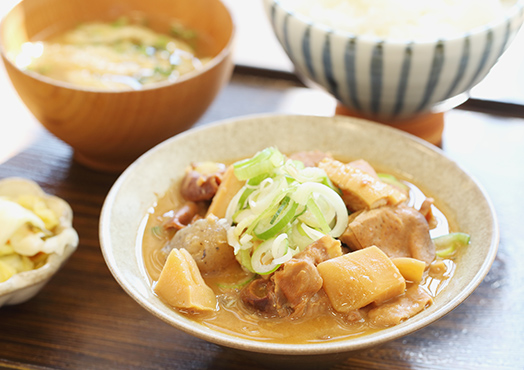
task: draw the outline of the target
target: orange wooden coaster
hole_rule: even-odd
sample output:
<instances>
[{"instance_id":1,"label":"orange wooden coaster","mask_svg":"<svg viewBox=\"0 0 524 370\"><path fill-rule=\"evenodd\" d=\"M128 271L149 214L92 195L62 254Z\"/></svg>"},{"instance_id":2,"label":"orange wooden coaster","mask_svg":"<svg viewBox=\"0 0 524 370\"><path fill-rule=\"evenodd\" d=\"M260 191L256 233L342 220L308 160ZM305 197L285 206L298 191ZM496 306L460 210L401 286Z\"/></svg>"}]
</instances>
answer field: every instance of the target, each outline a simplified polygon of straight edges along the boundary
<instances>
[{"instance_id":1,"label":"orange wooden coaster","mask_svg":"<svg viewBox=\"0 0 524 370\"><path fill-rule=\"evenodd\" d=\"M371 119L362 115L339 104L337 104L335 111L335 115L343 115L366 119L385 124L404 131L419 137L435 145L440 146L442 142L442 135L444 127L444 113L428 113L408 119L402 120L388 121L377 119Z\"/></svg>"}]
</instances>

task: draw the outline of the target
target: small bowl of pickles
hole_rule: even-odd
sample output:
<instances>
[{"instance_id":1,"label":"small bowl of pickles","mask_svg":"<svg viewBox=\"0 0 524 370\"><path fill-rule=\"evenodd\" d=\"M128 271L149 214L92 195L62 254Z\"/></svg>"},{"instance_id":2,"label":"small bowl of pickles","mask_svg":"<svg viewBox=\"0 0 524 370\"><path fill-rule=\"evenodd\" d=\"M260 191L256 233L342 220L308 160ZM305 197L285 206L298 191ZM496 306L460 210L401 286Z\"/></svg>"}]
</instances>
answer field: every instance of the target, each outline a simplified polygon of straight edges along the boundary
<instances>
[{"instance_id":1,"label":"small bowl of pickles","mask_svg":"<svg viewBox=\"0 0 524 370\"><path fill-rule=\"evenodd\" d=\"M45 193L36 182L21 178L7 178L0 180L0 231L0 306L19 304L24 302L35 296L51 279L77 248L79 240L76 232L72 226L73 213L69 204L62 199Z\"/></svg>"}]
</instances>

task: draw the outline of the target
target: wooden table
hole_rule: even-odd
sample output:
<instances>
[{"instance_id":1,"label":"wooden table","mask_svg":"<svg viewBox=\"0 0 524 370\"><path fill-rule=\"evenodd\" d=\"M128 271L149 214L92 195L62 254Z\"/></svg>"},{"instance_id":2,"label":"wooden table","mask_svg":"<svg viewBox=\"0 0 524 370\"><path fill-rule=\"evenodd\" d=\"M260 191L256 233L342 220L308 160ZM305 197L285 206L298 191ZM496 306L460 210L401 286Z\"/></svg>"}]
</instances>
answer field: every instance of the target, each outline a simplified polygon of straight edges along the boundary
<instances>
[{"instance_id":1,"label":"wooden table","mask_svg":"<svg viewBox=\"0 0 524 370\"><path fill-rule=\"evenodd\" d=\"M0 307L0 367L14 368L113 369L263 369L264 365L234 351L197 339L175 329L149 314L129 297L113 279L101 254L98 237L98 221L104 198L118 175L95 172L74 162L71 148L40 127L15 94L2 68L0 72L0 178L20 176L35 180L48 192L64 198L74 210L74 225L80 236L79 248L69 261L37 297L23 305ZM498 256L490 272L478 289L461 305L436 323L411 335L378 347L358 352L332 368L336 369L415 368L524 368L524 197L524 119L519 117L523 107L477 99L447 113L443 142L443 151L481 182L491 197L499 218L501 237ZM197 125L201 125L221 119L265 112L332 115L336 102L325 93L305 88L288 74L238 68L231 81Z\"/></svg>"}]
</instances>

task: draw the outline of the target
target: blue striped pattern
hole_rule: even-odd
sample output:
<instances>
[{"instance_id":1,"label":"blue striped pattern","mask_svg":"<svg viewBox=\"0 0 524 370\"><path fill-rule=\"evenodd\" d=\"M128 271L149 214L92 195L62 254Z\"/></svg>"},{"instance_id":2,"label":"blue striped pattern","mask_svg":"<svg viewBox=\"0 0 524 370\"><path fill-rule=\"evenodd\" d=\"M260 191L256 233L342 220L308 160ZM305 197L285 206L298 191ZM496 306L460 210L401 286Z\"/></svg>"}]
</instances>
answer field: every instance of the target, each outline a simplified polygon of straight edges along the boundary
<instances>
[{"instance_id":1,"label":"blue striped pattern","mask_svg":"<svg viewBox=\"0 0 524 370\"><path fill-rule=\"evenodd\" d=\"M338 87L338 84L334 76L332 61L331 43L330 38L331 33L327 33L325 37L323 50L322 54L322 58L324 70L324 75L326 80L329 87L329 90L339 101L340 99Z\"/></svg>"},{"instance_id":2,"label":"blue striped pattern","mask_svg":"<svg viewBox=\"0 0 524 370\"><path fill-rule=\"evenodd\" d=\"M389 43L383 40L372 41L368 39L335 32L308 22L281 8L277 0L264 0L271 23L280 42L298 70L305 74L308 78L321 85L343 104L365 115L387 119L399 118L427 111L437 104L469 90L476 83L483 78L491 66L502 54L520 27L524 17L522 6L503 21L490 28L466 35L462 38L435 41L434 43ZM429 65L421 67L419 63L427 63L429 53ZM344 50L333 49L343 45Z\"/></svg>"},{"instance_id":3,"label":"blue striped pattern","mask_svg":"<svg viewBox=\"0 0 524 370\"><path fill-rule=\"evenodd\" d=\"M402 111L407 87L409 72L411 67L412 51L413 43L409 43L404 51L404 56L401 68L400 77L398 86L397 91L397 96L393 112L393 117L395 117Z\"/></svg>"},{"instance_id":4,"label":"blue striped pattern","mask_svg":"<svg viewBox=\"0 0 524 370\"><path fill-rule=\"evenodd\" d=\"M370 74L371 72L371 99L370 108L372 113L377 114L379 111L383 80L383 63L384 65L383 56L383 42L380 42L375 45L372 52Z\"/></svg>"},{"instance_id":5,"label":"blue striped pattern","mask_svg":"<svg viewBox=\"0 0 524 370\"><path fill-rule=\"evenodd\" d=\"M493 44L493 32L492 30L488 30L488 32L486 36L485 47L483 52L479 63L478 66L469 83L468 86L473 86L474 82L479 78L481 72L484 68L486 65L486 63L490 54L492 50Z\"/></svg>"},{"instance_id":6,"label":"blue striped pattern","mask_svg":"<svg viewBox=\"0 0 524 370\"><path fill-rule=\"evenodd\" d=\"M311 36L311 31L312 27L310 24L306 29L306 30L303 37L302 43L302 47L304 59L306 63L307 70L310 75L311 79L315 79L316 75L315 71L313 67L313 64L311 52L311 44L310 40Z\"/></svg>"},{"instance_id":7,"label":"blue striped pattern","mask_svg":"<svg viewBox=\"0 0 524 370\"><path fill-rule=\"evenodd\" d=\"M354 109L361 110L361 105L359 101L356 80L357 82L356 73L356 67L355 63L356 57L356 46L357 38L350 38L346 44L346 47L344 55L344 62L346 78L346 83L348 87L349 93L349 97L352 105Z\"/></svg>"},{"instance_id":8,"label":"blue striped pattern","mask_svg":"<svg viewBox=\"0 0 524 370\"><path fill-rule=\"evenodd\" d=\"M285 17L283 25L283 31L284 47L287 52L288 56L293 60L294 58L292 54L292 51L289 36L289 20L291 16L289 13L285 15Z\"/></svg>"},{"instance_id":9,"label":"blue striped pattern","mask_svg":"<svg viewBox=\"0 0 524 370\"><path fill-rule=\"evenodd\" d=\"M426 84L424 93L423 98L416 112L421 112L428 107L429 103L435 89L438 84L442 70L443 65L445 56L445 50L443 41L439 41L435 47L431 68L429 75L428 81Z\"/></svg>"},{"instance_id":10,"label":"blue striped pattern","mask_svg":"<svg viewBox=\"0 0 524 370\"><path fill-rule=\"evenodd\" d=\"M454 96L454 92L461 81L464 75L469 62L470 54L471 43L470 36L468 35L464 38L464 43L458 69L456 74L446 94L442 99L443 101L447 97Z\"/></svg>"}]
</instances>

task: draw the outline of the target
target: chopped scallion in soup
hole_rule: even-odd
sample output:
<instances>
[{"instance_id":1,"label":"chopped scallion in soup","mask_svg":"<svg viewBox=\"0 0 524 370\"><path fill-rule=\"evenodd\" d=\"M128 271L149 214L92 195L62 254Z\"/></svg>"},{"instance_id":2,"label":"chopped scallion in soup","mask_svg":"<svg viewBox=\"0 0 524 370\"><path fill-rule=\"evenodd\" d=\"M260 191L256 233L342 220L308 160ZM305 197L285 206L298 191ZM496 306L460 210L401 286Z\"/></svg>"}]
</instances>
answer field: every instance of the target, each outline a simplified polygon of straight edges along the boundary
<instances>
[{"instance_id":1,"label":"chopped scallion in soup","mask_svg":"<svg viewBox=\"0 0 524 370\"><path fill-rule=\"evenodd\" d=\"M182 75L202 67L210 59L197 57L193 45L197 35L195 31L186 29L179 25L173 25L169 34L158 33L139 22L131 22L125 17L111 23L95 22L84 23L69 31L44 41L28 42L22 45L20 53L15 57L15 64L20 68L35 72L53 79L70 83L84 87L107 90L139 90L148 85L168 81L175 81Z\"/></svg>"}]
</instances>

